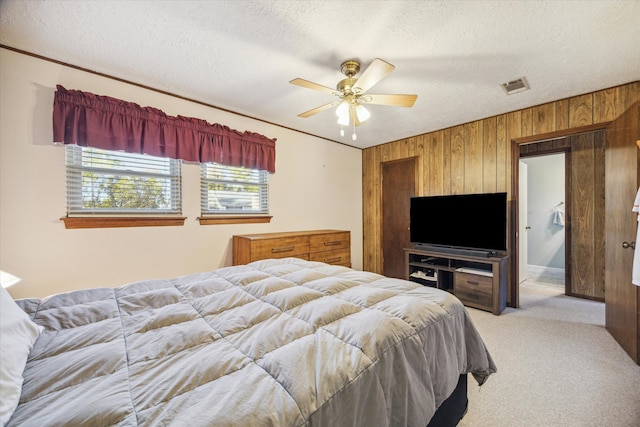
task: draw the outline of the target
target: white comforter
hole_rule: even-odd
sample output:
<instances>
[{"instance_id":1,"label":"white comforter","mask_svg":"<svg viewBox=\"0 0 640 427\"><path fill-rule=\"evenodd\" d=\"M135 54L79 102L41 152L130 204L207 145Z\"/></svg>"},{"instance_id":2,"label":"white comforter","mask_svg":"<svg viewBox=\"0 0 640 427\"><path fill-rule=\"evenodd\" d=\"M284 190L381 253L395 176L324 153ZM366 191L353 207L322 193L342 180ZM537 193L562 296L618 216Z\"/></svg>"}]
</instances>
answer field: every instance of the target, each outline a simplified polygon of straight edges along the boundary
<instances>
[{"instance_id":1,"label":"white comforter","mask_svg":"<svg viewBox=\"0 0 640 427\"><path fill-rule=\"evenodd\" d=\"M41 300L22 300L18 302L45 330L35 344L28 361L20 404L8 425L111 425L322 426L426 425L441 402L453 391L461 373L472 372L480 385L496 368L462 304L453 295L410 282L341 267L291 258L256 262L168 280L154 280L131 284L115 289L91 289L52 296Z\"/></svg>"}]
</instances>

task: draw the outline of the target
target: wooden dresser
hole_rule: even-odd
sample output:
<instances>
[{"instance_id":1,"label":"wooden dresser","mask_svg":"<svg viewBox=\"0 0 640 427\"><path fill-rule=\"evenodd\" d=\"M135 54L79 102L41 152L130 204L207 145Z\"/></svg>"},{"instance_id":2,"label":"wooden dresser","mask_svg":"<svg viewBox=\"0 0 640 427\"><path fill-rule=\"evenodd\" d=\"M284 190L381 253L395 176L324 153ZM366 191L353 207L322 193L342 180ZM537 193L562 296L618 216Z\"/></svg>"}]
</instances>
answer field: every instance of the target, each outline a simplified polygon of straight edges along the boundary
<instances>
[{"instance_id":1,"label":"wooden dresser","mask_svg":"<svg viewBox=\"0 0 640 427\"><path fill-rule=\"evenodd\" d=\"M295 257L307 260L324 262L330 264L343 265L351 268L350 251L350 231L338 230L314 230L304 231L239 235L233 235L233 265L238 265L264 259L273 258Z\"/></svg>"}]
</instances>

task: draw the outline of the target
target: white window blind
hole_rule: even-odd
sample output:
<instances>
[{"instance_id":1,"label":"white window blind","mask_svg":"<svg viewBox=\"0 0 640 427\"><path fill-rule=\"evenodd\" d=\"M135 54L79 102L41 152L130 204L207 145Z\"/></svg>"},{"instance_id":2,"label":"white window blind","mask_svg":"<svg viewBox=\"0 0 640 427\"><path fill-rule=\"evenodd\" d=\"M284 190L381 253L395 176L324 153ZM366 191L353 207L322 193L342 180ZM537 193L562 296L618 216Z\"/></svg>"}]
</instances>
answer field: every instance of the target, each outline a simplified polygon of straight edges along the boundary
<instances>
[{"instance_id":1,"label":"white window blind","mask_svg":"<svg viewBox=\"0 0 640 427\"><path fill-rule=\"evenodd\" d=\"M227 166L214 163L202 163L201 168L201 215L232 214L268 214L268 173L263 170Z\"/></svg>"},{"instance_id":2,"label":"white window blind","mask_svg":"<svg viewBox=\"0 0 640 427\"><path fill-rule=\"evenodd\" d=\"M98 214L155 215L159 214L180 215L182 211L181 198L181 160L97 149L66 144L67 188L67 208L69 216L76 216Z\"/></svg>"}]
</instances>

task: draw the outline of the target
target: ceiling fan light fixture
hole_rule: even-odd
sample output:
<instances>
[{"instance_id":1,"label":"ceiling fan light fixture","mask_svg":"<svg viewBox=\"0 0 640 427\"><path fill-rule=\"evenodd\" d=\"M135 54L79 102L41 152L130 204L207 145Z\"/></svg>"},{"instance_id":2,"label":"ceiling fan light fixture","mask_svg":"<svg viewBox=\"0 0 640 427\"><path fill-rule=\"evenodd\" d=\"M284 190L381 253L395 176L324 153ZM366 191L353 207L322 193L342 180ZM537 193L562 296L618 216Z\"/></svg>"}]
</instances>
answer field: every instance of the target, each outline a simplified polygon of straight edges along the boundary
<instances>
[{"instance_id":1,"label":"ceiling fan light fixture","mask_svg":"<svg viewBox=\"0 0 640 427\"><path fill-rule=\"evenodd\" d=\"M349 125L349 115L348 111L343 114L338 116L338 120L337 123L342 126L346 126Z\"/></svg>"},{"instance_id":2,"label":"ceiling fan light fixture","mask_svg":"<svg viewBox=\"0 0 640 427\"><path fill-rule=\"evenodd\" d=\"M349 110L349 103L346 101L344 101L340 103L336 109L336 114L339 118L344 117L346 116L348 120Z\"/></svg>"},{"instance_id":3,"label":"ceiling fan light fixture","mask_svg":"<svg viewBox=\"0 0 640 427\"><path fill-rule=\"evenodd\" d=\"M368 111L364 106L360 105L359 104L356 108L356 114L359 121L360 122L364 122L370 117L370 113Z\"/></svg>"}]
</instances>

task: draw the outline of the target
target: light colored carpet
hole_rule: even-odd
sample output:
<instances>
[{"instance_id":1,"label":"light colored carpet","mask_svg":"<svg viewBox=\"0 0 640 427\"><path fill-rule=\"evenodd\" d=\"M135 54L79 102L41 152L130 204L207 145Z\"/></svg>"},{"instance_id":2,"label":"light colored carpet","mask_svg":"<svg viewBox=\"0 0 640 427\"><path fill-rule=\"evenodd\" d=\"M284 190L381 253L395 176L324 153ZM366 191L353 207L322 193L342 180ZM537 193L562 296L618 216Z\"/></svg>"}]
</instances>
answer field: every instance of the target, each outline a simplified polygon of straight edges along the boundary
<instances>
[{"instance_id":1,"label":"light colored carpet","mask_svg":"<svg viewBox=\"0 0 640 427\"><path fill-rule=\"evenodd\" d=\"M520 286L520 309L507 308L500 316L472 308L468 309L499 370L481 388L469 375L469 409L459 426L491 427L508 426L551 426L576 427L595 426L640 427L640 369L608 333L604 327L605 311L603 303L564 296L557 287L526 280Z\"/></svg>"}]
</instances>

